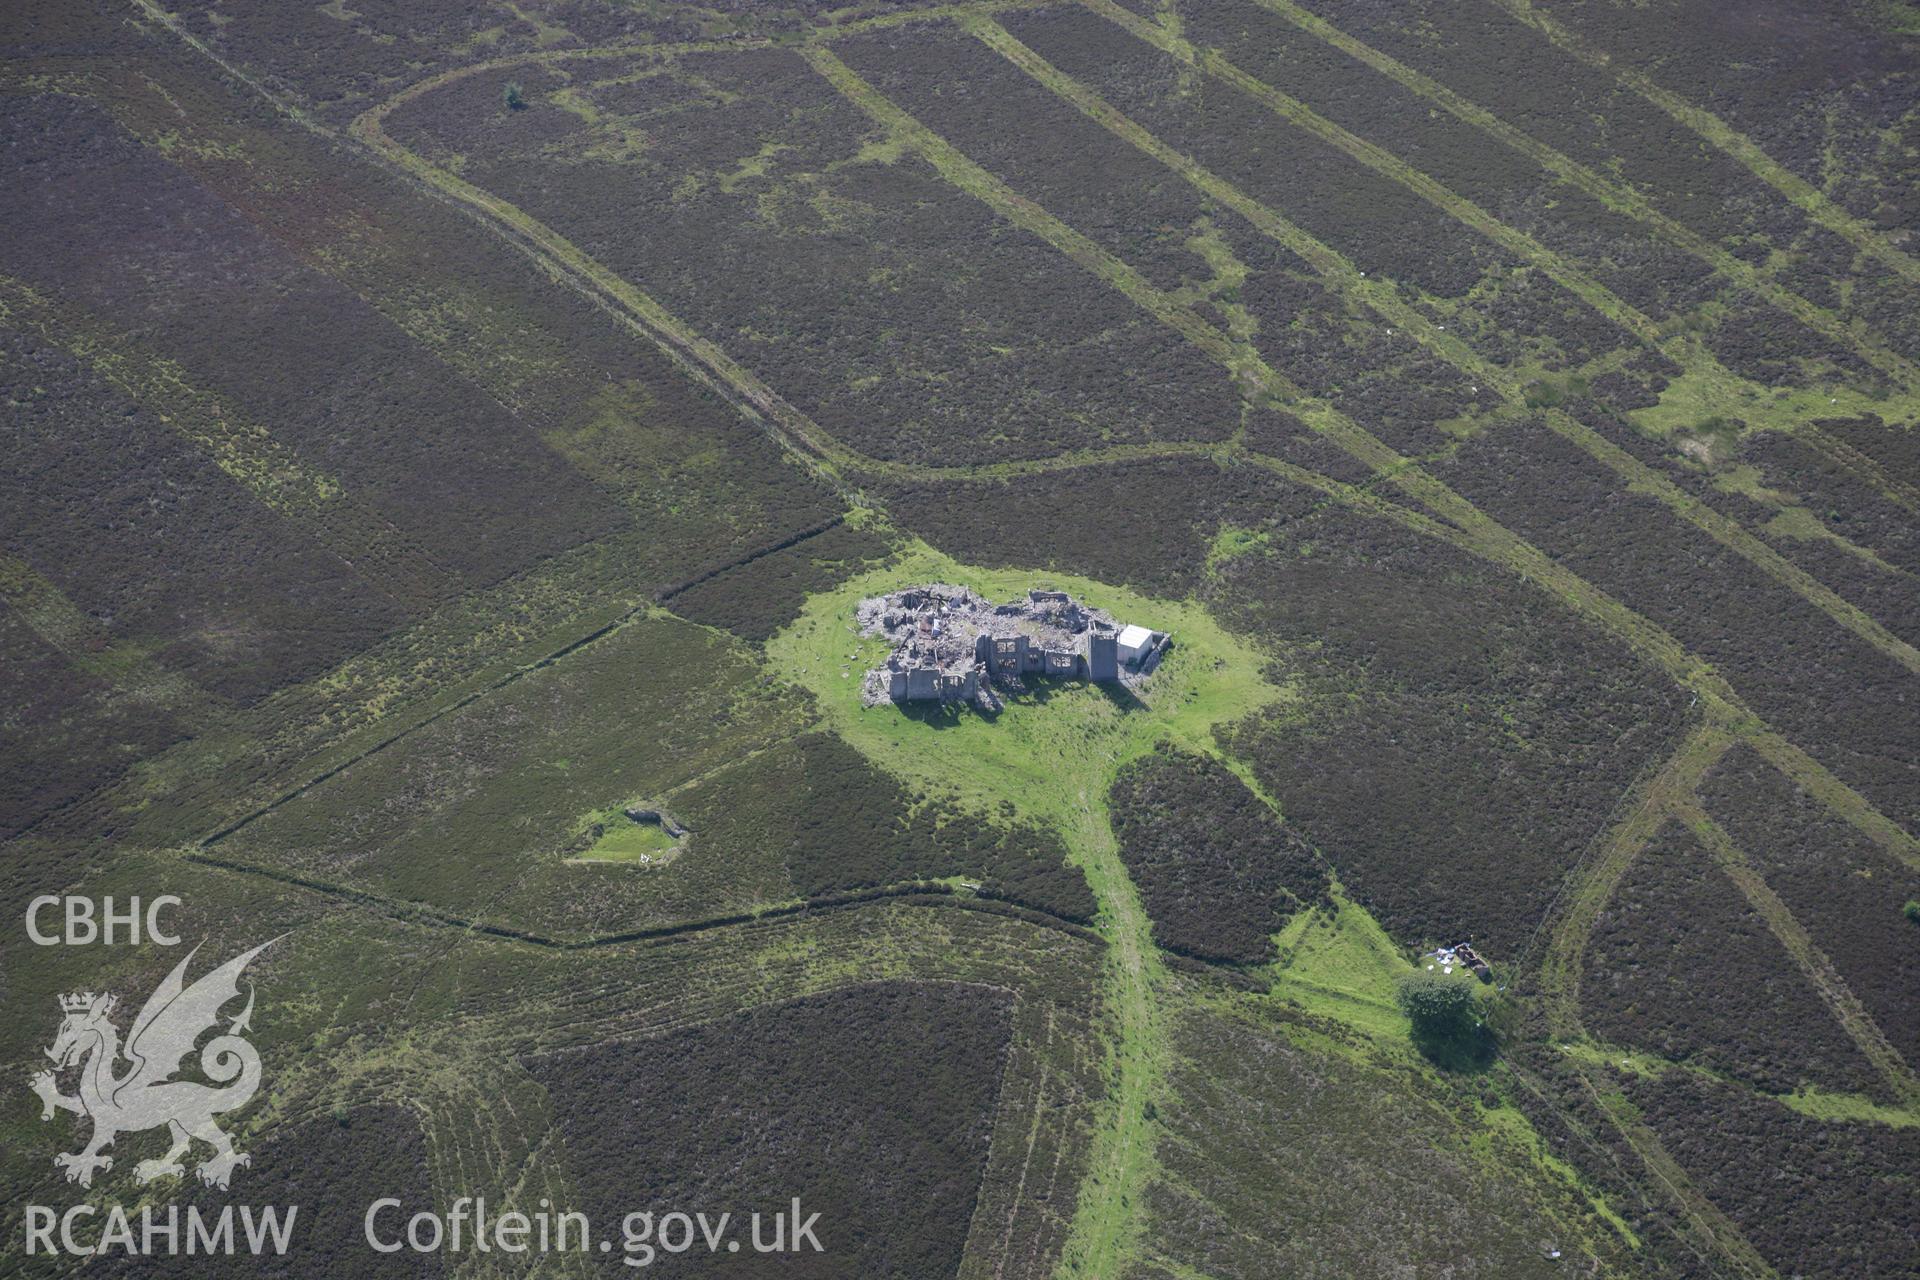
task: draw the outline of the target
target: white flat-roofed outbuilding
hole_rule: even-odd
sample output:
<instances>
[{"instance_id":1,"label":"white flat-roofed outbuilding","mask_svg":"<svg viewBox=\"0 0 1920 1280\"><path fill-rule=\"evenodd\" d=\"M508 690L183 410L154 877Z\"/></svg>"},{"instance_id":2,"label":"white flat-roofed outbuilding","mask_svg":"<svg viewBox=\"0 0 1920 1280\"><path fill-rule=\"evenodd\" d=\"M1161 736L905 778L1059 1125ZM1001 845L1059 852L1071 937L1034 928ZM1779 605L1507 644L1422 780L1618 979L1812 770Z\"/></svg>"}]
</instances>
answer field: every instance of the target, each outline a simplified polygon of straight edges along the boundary
<instances>
[{"instance_id":1,"label":"white flat-roofed outbuilding","mask_svg":"<svg viewBox=\"0 0 1920 1280\"><path fill-rule=\"evenodd\" d=\"M1154 634L1150 629L1137 625L1126 625L1120 632L1118 638L1118 658L1124 664L1132 665L1138 663L1152 647Z\"/></svg>"}]
</instances>

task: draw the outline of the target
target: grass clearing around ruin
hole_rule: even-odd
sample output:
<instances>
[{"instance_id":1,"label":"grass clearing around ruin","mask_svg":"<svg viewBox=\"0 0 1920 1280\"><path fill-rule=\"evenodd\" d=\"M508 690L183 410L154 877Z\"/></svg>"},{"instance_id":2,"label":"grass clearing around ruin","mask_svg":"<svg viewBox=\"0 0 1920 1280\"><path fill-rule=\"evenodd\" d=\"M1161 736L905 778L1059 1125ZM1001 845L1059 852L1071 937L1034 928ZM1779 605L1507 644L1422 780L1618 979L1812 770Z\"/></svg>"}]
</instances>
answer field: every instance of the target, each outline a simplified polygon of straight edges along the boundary
<instances>
[{"instance_id":1,"label":"grass clearing around ruin","mask_svg":"<svg viewBox=\"0 0 1920 1280\"><path fill-rule=\"evenodd\" d=\"M1199 604L1152 599L1126 589L1052 571L992 570L962 565L917 541L892 562L809 600L797 621L767 643L771 662L814 693L834 730L884 768L928 793L945 796L990 816L1010 802L1021 818L1053 822L1070 831L1082 819L1082 792L1103 797L1117 766L1167 740L1214 755L1213 726L1297 700L1298 692L1266 681L1266 660L1248 642L1227 632ZM1010 599L1038 586L1057 588L1118 618L1172 633L1172 649L1137 695L1075 681L1039 682L993 718L957 708L861 708L857 676L883 661L890 646L884 639L857 635L852 612L860 599L924 582L963 585L990 599Z\"/></svg>"}]
</instances>

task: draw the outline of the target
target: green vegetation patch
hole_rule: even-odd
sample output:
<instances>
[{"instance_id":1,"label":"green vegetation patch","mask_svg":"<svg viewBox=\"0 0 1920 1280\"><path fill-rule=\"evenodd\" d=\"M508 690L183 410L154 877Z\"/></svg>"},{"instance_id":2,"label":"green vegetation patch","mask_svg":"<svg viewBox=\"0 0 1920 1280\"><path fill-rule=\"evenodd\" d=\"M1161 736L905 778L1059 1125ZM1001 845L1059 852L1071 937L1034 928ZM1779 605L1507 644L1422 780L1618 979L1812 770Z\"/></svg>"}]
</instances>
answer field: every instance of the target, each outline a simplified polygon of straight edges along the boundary
<instances>
[{"instance_id":1,"label":"green vegetation patch","mask_svg":"<svg viewBox=\"0 0 1920 1280\"><path fill-rule=\"evenodd\" d=\"M1335 883L1330 892L1331 903L1295 916L1276 939L1278 957L1269 970L1272 994L1315 1014L1330 1018L1384 1039L1404 1040L1408 1022L1396 1003L1396 981L1413 970L1375 918L1349 900L1343 887Z\"/></svg>"},{"instance_id":2,"label":"green vegetation patch","mask_svg":"<svg viewBox=\"0 0 1920 1280\"><path fill-rule=\"evenodd\" d=\"M1232 524L1223 524L1209 547L1207 558L1207 569L1211 573L1229 561L1251 554L1264 553L1271 544L1272 536L1269 531L1252 529Z\"/></svg>"},{"instance_id":3,"label":"green vegetation patch","mask_svg":"<svg viewBox=\"0 0 1920 1280\"><path fill-rule=\"evenodd\" d=\"M1673 440L1678 448L1691 438L1712 438L1718 426L1734 416L1750 430L1791 432L1813 420L1876 415L1895 426L1909 426L1920 420L1920 396L1905 394L1891 397L1876 395L1843 385L1805 387L1765 386L1745 379L1712 362L1694 361L1664 388L1656 405L1629 413L1629 419L1647 435Z\"/></svg>"},{"instance_id":4,"label":"green vegetation patch","mask_svg":"<svg viewBox=\"0 0 1920 1280\"><path fill-rule=\"evenodd\" d=\"M1089 806L1101 804L1119 764L1148 752L1163 740L1210 752L1213 726L1295 700L1296 693L1268 682L1265 659L1246 641L1226 630L1199 603L1164 600L1054 570L984 569L959 563L923 543L913 542L892 562L809 599L796 622L767 643L769 660L816 695L827 720L839 735L917 791L954 798L977 813L1000 815L1008 805L1021 816L1078 828ZM928 581L964 585L989 599L1011 598L1039 585L1062 590L1121 619L1171 633L1173 647L1147 684L1131 695L1088 684L1063 682L1042 684L990 720L971 711L926 712L860 706L858 675L885 659L886 641L858 635L853 606L866 597Z\"/></svg>"},{"instance_id":5,"label":"green vegetation patch","mask_svg":"<svg viewBox=\"0 0 1920 1280\"><path fill-rule=\"evenodd\" d=\"M643 866L660 866L672 861L680 852L683 842L667 833L659 823L635 821L620 809L595 813L585 828L591 843L571 860L586 863L631 863Z\"/></svg>"}]
</instances>

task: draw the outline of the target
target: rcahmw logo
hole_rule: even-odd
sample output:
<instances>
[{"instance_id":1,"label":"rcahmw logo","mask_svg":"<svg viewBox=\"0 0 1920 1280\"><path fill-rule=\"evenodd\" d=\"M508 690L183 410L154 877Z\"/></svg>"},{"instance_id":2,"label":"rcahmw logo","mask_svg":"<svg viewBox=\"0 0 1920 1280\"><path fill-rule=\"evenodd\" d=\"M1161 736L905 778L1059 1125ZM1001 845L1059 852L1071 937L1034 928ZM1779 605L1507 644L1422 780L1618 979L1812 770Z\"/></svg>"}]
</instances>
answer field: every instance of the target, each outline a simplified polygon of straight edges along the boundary
<instances>
[{"instance_id":1,"label":"rcahmw logo","mask_svg":"<svg viewBox=\"0 0 1920 1280\"><path fill-rule=\"evenodd\" d=\"M53 1157L68 1181L90 1188L97 1174L112 1170L114 1158L103 1153L122 1135L164 1128L172 1143L162 1155L138 1161L132 1175L136 1186L183 1176L196 1142L212 1150L193 1170L206 1186L227 1190L237 1168L251 1164L214 1119L246 1106L261 1084L261 1058L248 1039L255 1000L249 983L244 1007L220 1028L222 1009L240 996L239 977L270 942L243 953L189 984L184 979L198 947L177 965L150 995L122 1038L113 1018L118 1003L113 996L88 992L60 996L61 1021L53 1043L44 1051L55 1067L33 1074L29 1084L41 1100L43 1122L64 1111L91 1121L92 1131L82 1150ZM104 1211L104 1227L95 1240L80 1239L82 1223L103 1211L83 1203L59 1213L49 1206L27 1206L27 1252L232 1253L235 1247L233 1205L209 1215L196 1206L144 1206L138 1229L118 1205ZM298 1207L262 1209L241 1207L242 1245L248 1252L284 1252ZM211 1083L174 1079L203 1035L216 1031L198 1050L198 1069ZM63 1093L56 1075L78 1068L75 1092Z\"/></svg>"}]
</instances>

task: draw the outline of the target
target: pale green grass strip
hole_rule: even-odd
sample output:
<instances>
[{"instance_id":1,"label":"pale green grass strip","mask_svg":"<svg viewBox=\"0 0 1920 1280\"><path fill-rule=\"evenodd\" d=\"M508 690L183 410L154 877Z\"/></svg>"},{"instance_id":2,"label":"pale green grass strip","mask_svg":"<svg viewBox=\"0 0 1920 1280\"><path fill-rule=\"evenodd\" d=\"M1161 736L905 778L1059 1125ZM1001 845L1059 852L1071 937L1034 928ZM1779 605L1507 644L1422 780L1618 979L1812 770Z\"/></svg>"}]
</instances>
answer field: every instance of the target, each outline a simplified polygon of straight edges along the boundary
<instances>
[{"instance_id":1,"label":"pale green grass strip","mask_svg":"<svg viewBox=\"0 0 1920 1280\"><path fill-rule=\"evenodd\" d=\"M1792 1094L1771 1094L1720 1071L1691 1062L1679 1062L1642 1048L1588 1039L1557 1045L1561 1053L1591 1065L1613 1068L1643 1078L1657 1078L1669 1071L1681 1071L1705 1081L1746 1092L1822 1122L1879 1124L1898 1129L1920 1127L1920 1109L1910 1105L1897 1106L1878 1101L1865 1094L1836 1092L1803 1083Z\"/></svg>"},{"instance_id":2,"label":"pale green grass strip","mask_svg":"<svg viewBox=\"0 0 1920 1280\"><path fill-rule=\"evenodd\" d=\"M1656 234L1712 267L1717 273L1760 296L1816 332L1848 348L1882 372L1910 388L1920 384L1920 369L1869 333L1857 330L1829 311L1790 290L1713 241L1654 208L1638 190L1552 148L1437 81L1358 40L1290 0L1251 0L1400 84L1463 121L1521 153L1557 177L1652 229Z\"/></svg>"},{"instance_id":3,"label":"pale green grass strip","mask_svg":"<svg viewBox=\"0 0 1920 1280\"><path fill-rule=\"evenodd\" d=\"M1458 369L1497 389L1512 408L1523 404L1524 391L1510 374L1478 356L1468 345L1408 304L1391 281L1367 278L1341 254L1224 179L1168 145L1042 57L990 18L975 17L964 24L982 41L1100 125L1186 179L1196 189L1247 219L1256 229L1306 259L1329 284L1403 328ZM1912 671L1920 672L1920 652L1737 523L1685 492L1665 476L1562 411L1553 408L1543 415L1551 428L1617 473L1634 490L1655 498L1676 515L1735 552L1845 628Z\"/></svg>"},{"instance_id":4,"label":"pale green grass strip","mask_svg":"<svg viewBox=\"0 0 1920 1280\"><path fill-rule=\"evenodd\" d=\"M1615 79L1711 143L1802 209L1815 222L1838 235L1915 284L1920 284L1920 262L1896 247L1886 235L1856 217L1766 153L1760 145L1715 114L1656 84L1648 75L1615 61L1611 55L1580 38L1530 0L1489 0L1542 34L1555 45L1586 64L1611 73Z\"/></svg>"},{"instance_id":5,"label":"pale green grass strip","mask_svg":"<svg viewBox=\"0 0 1920 1280\"><path fill-rule=\"evenodd\" d=\"M1724 724L1707 721L1691 731L1657 774L1630 796L1624 817L1610 830L1596 855L1569 874L1567 903L1554 926L1538 978L1551 1034L1571 1040L1584 1033L1579 1016L1579 988L1583 972L1585 951L1593 926L1632 864L1660 828L1693 793L1705 775L1736 742L1736 735Z\"/></svg>"},{"instance_id":6,"label":"pale green grass strip","mask_svg":"<svg viewBox=\"0 0 1920 1280\"><path fill-rule=\"evenodd\" d=\"M1849 987L1837 969L1726 832L1691 798L1678 805L1675 813L1697 835L1723 871L1761 917L1859 1048L1910 1106L1920 1105L1920 1081Z\"/></svg>"},{"instance_id":7,"label":"pale green grass strip","mask_svg":"<svg viewBox=\"0 0 1920 1280\"><path fill-rule=\"evenodd\" d=\"M109 683L117 694L181 714L196 728L203 728L225 717L226 704L184 676L159 664L137 643L112 641L104 629L53 584L20 559L0 553L0 599L28 628L78 670Z\"/></svg>"},{"instance_id":8,"label":"pale green grass strip","mask_svg":"<svg viewBox=\"0 0 1920 1280\"><path fill-rule=\"evenodd\" d=\"M1665 337L1657 324L1581 269L1530 236L1507 225L1392 154L1323 117L1301 101L1243 71L1215 50L1202 50L1110 0L1080 0L1086 7L1183 63L1193 65L1257 101L1277 115L1346 153L1364 166L1405 187L1461 223L1471 227L1540 270L1649 346L1659 348Z\"/></svg>"}]
</instances>

